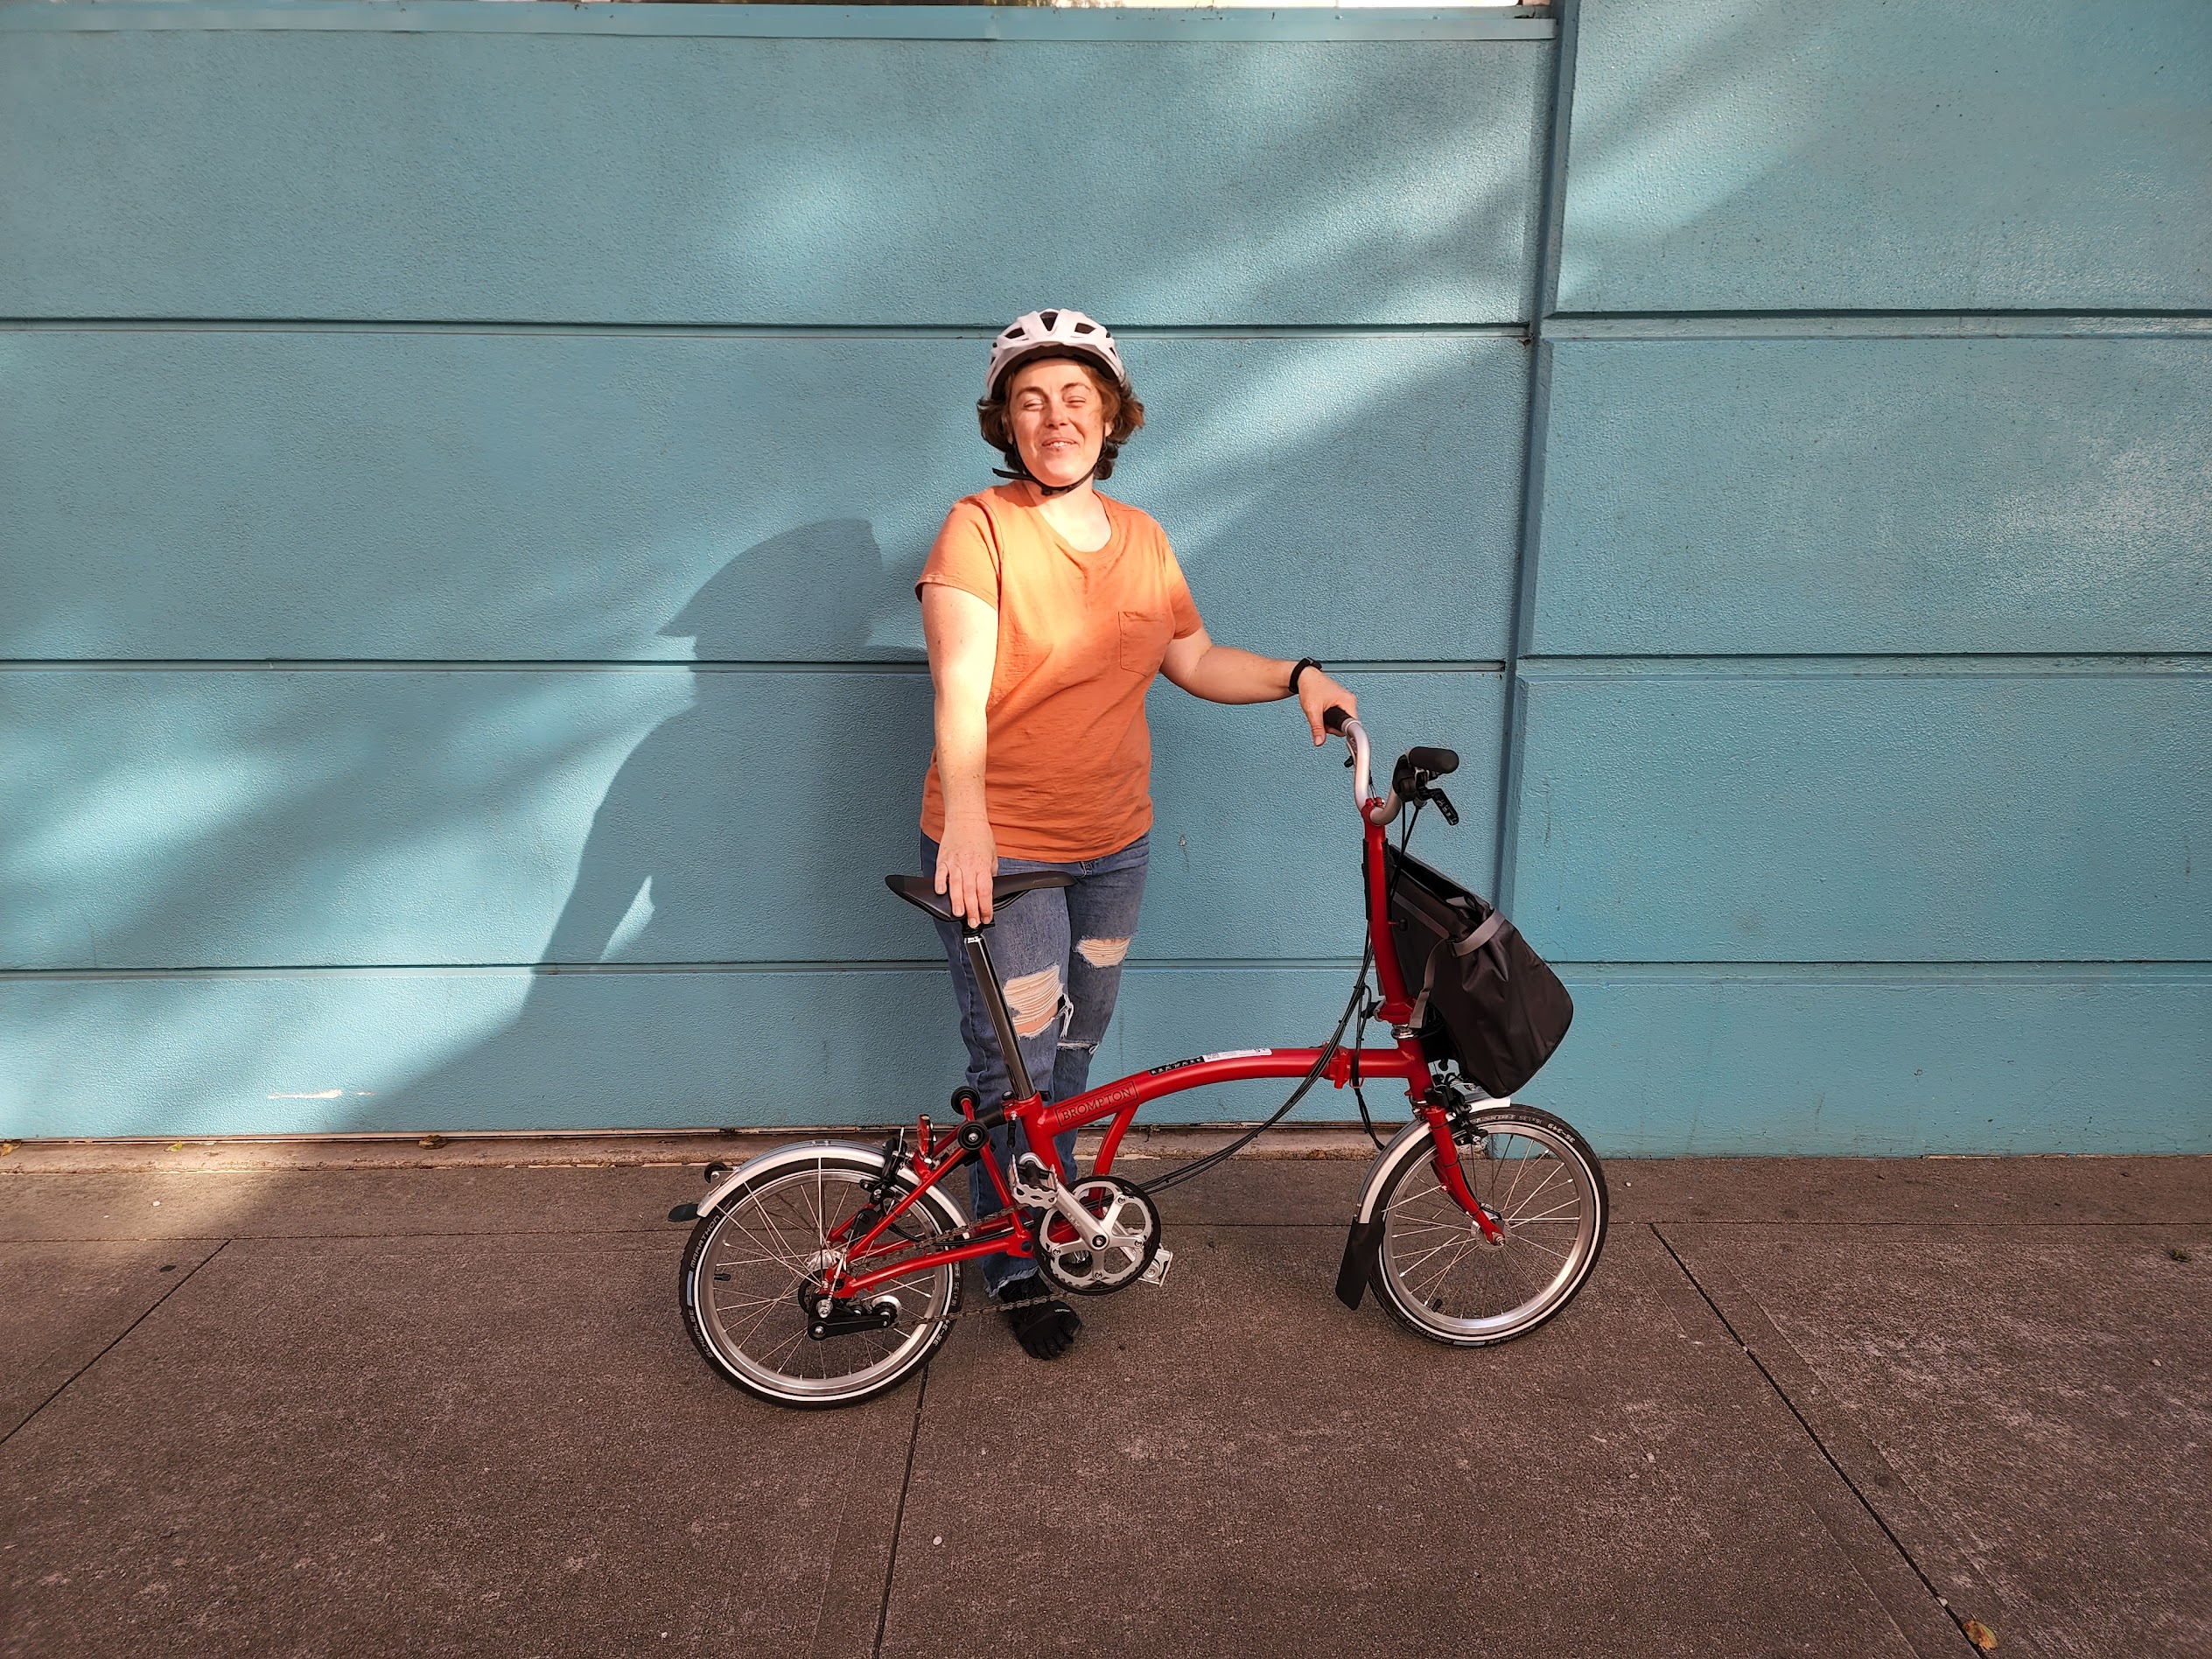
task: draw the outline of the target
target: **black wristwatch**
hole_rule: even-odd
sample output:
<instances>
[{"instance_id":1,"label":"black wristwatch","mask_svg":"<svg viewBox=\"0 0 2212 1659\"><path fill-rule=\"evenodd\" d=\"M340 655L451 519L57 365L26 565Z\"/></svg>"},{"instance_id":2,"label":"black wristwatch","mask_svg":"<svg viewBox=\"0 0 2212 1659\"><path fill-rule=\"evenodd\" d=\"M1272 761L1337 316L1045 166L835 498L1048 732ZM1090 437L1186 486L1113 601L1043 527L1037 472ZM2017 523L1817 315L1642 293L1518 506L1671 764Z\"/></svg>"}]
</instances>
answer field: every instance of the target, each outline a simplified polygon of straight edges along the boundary
<instances>
[{"instance_id":1,"label":"black wristwatch","mask_svg":"<svg viewBox=\"0 0 2212 1659\"><path fill-rule=\"evenodd\" d=\"M1310 657L1303 657L1293 665L1289 680L1289 694L1293 696L1297 695L1299 678L1306 669L1313 668L1326 673L1326 669L1318 661Z\"/></svg>"}]
</instances>

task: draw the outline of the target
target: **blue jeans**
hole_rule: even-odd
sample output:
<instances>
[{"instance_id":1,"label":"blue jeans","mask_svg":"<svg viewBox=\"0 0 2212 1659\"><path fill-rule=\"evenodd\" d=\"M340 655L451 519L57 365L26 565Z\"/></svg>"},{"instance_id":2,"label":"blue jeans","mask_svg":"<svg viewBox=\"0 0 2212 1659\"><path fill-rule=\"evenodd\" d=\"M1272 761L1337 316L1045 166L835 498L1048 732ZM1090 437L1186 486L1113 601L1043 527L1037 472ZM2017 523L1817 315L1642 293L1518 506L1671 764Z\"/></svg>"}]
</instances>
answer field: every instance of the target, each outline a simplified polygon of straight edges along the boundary
<instances>
[{"instance_id":1,"label":"blue jeans","mask_svg":"<svg viewBox=\"0 0 2212 1659\"><path fill-rule=\"evenodd\" d=\"M985 935L1029 1076L1047 1099L1062 1102L1086 1089L1091 1063L1114 1010L1124 960L1136 930L1148 860L1148 837L1141 836L1129 846L1096 859L1063 864L1001 858L999 875L1041 870L1063 871L1077 878L1070 888L1032 891L998 908ZM1009 1092L1007 1068L955 923L936 923L949 962L969 1062L966 1079L989 1110L1004 1102ZM979 1165L970 1167L972 1214L978 1220L1000 1209L996 1190ZM1001 1253L982 1258L983 1277L993 1292L1029 1264ZM1074 1130L1055 1138L1063 1168L1073 1180ZM993 1133L991 1152L1003 1170L1011 1156L1004 1128ZM924 834L920 843L924 870L934 872L939 844Z\"/></svg>"}]
</instances>

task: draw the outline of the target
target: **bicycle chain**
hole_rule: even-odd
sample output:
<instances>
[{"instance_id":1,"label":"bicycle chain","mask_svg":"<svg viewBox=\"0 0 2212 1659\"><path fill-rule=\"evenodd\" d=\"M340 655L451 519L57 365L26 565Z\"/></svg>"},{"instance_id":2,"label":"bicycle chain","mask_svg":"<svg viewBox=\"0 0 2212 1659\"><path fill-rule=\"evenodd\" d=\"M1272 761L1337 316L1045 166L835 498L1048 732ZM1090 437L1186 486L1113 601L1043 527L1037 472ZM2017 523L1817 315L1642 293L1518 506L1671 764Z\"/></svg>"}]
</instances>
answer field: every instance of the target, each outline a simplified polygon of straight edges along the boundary
<instances>
[{"instance_id":1,"label":"bicycle chain","mask_svg":"<svg viewBox=\"0 0 2212 1659\"><path fill-rule=\"evenodd\" d=\"M980 1311L1001 1313L1010 1313L1022 1309L1049 1305L1062 1299L1054 1294L1003 1302L990 1299L986 1292L984 1307ZM919 1329L927 1326L956 1323L979 1310L970 1307L956 1312L943 1314L915 1321L910 1328Z\"/></svg>"},{"instance_id":2,"label":"bicycle chain","mask_svg":"<svg viewBox=\"0 0 2212 1659\"><path fill-rule=\"evenodd\" d=\"M1062 1299L1057 1295L1050 1294L1008 1301L991 1300L986 1292L984 1308L968 1307L957 1312L940 1314L915 1320L904 1326L909 1329L920 1329L930 1326L956 1323L978 1311L1000 1313L1010 1313L1024 1309L1048 1305ZM894 1320L893 1328L899 1327L902 1322Z\"/></svg>"},{"instance_id":3,"label":"bicycle chain","mask_svg":"<svg viewBox=\"0 0 2212 1659\"><path fill-rule=\"evenodd\" d=\"M983 1312L1008 1313L1062 1301L1060 1295L1051 1293L1010 1301L999 1301L990 1298L987 1291ZM990 1218L971 1222L957 1229L933 1236L926 1242L933 1248L942 1248L971 1240ZM970 1307L959 1312L941 1314L915 1321L908 1329L956 1323L979 1310ZM1043 1280L1042 1273L1030 1275ZM916 1240L911 1242L920 1243L926 1241Z\"/></svg>"}]
</instances>

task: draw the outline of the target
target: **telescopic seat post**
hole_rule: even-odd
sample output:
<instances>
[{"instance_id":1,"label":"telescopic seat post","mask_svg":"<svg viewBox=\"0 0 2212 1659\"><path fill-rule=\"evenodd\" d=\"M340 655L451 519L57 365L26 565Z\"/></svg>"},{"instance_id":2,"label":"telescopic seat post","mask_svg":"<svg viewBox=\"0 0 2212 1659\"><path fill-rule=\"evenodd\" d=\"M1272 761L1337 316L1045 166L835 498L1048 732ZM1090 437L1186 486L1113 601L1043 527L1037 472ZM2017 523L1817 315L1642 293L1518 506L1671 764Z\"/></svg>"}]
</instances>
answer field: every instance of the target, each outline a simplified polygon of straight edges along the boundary
<instances>
[{"instance_id":1,"label":"telescopic seat post","mask_svg":"<svg viewBox=\"0 0 2212 1659\"><path fill-rule=\"evenodd\" d=\"M1027 1100L1033 1089L989 950L980 928L971 925L962 929L962 942L1000 1045L1008 1080L1008 1100ZM1014 1145L1010 1130L1010 1147Z\"/></svg>"}]
</instances>

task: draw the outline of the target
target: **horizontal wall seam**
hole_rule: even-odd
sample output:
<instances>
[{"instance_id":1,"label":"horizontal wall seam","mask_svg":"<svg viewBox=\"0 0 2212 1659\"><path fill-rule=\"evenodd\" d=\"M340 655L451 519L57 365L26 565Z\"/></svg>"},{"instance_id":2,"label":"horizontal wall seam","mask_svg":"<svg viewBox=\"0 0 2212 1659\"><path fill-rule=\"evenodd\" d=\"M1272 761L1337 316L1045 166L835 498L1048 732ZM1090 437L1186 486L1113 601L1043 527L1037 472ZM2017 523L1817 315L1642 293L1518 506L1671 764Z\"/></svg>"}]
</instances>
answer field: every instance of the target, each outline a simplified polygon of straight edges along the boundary
<instances>
[{"instance_id":1,"label":"horizontal wall seam","mask_svg":"<svg viewBox=\"0 0 2212 1659\"><path fill-rule=\"evenodd\" d=\"M1894 654L1535 656L1522 658L1516 667L1521 678L1559 680L1664 677L1894 677L1982 676L2058 677L2194 675L2212 671L2212 652L2019 654L1900 653Z\"/></svg>"},{"instance_id":2,"label":"horizontal wall seam","mask_svg":"<svg viewBox=\"0 0 2212 1659\"><path fill-rule=\"evenodd\" d=\"M920 659L794 660L593 659L369 659L270 657L200 659L83 659L50 658L0 660L0 672L31 674L90 673L103 674L355 674L435 673L438 674L620 673L834 674L927 676L928 665Z\"/></svg>"},{"instance_id":3,"label":"horizontal wall seam","mask_svg":"<svg viewBox=\"0 0 2212 1659\"><path fill-rule=\"evenodd\" d=\"M1789 981L1848 983L2050 983L2072 978L2085 983L2103 983L2118 977L2144 982L2194 982L2212 977L2212 961L2086 958L2062 960L2009 960L1798 962L1602 961L1550 960L1550 965L1563 979L1578 980L1600 978L1659 983L1768 983Z\"/></svg>"},{"instance_id":4,"label":"horizontal wall seam","mask_svg":"<svg viewBox=\"0 0 2212 1659\"><path fill-rule=\"evenodd\" d=\"M1553 958L1550 964L1563 978L1697 983L1810 981L1989 982L2132 979L2188 982L2212 977L2212 960L2085 959L1838 962L1579 961ZM661 975L766 975L836 976L855 974L942 974L942 958L885 960L555 963L312 964L96 969L0 969L0 984L82 982L396 976L531 977ZM1124 973L1192 972L1257 974L1354 971L1360 959L1346 957L1241 957L1130 958Z\"/></svg>"},{"instance_id":5,"label":"horizontal wall seam","mask_svg":"<svg viewBox=\"0 0 2212 1659\"><path fill-rule=\"evenodd\" d=\"M1537 332L1545 340L1666 341L1753 339L2028 339L2180 337L2212 338L2212 313L2198 311L2043 312L2024 311L1900 312L1810 312L1614 314L1558 314L1544 318Z\"/></svg>"},{"instance_id":6,"label":"horizontal wall seam","mask_svg":"<svg viewBox=\"0 0 2212 1659\"><path fill-rule=\"evenodd\" d=\"M195 965L144 968L0 969L0 981L181 979L325 976L523 976L534 977L672 974L788 975L833 975L918 972L936 975L946 971L942 956L905 959L699 960L648 962L529 962ZM1148 970L1172 971L1299 970L1348 970L1357 968L1358 957L1253 957L1130 958L1124 972Z\"/></svg>"},{"instance_id":7,"label":"horizontal wall seam","mask_svg":"<svg viewBox=\"0 0 2212 1659\"><path fill-rule=\"evenodd\" d=\"M111 0L96 5L49 4L0 7L0 33L133 32L151 31L496 34L1056 44L1480 40L1505 44L1550 41L1558 32L1554 20L1493 5L1458 11L1424 10L1215 11L1164 8L1131 10L946 5L696 7L672 5L485 7L479 0L349 0L268 6L179 5L172 0Z\"/></svg>"},{"instance_id":8,"label":"horizontal wall seam","mask_svg":"<svg viewBox=\"0 0 2212 1659\"><path fill-rule=\"evenodd\" d=\"M689 672L743 674L880 674L927 676L928 665L921 660L769 660L615 659L0 659L0 672L41 673L558 673ZM1502 662L1424 660L1365 661L1335 659L1331 666L1339 671L1367 674L1502 673Z\"/></svg>"},{"instance_id":9,"label":"horizontal wall seam","mask_svg":"<svg viewBox=\"0 0 2212 1659\"><path fill-rule=\"evenodd\" d=\"M1530 655L1517 663L1522 676L1559 679L1668 676L1691 677L1785 674L1863 677L1956 675L2071 676L2196 674L2212 670L2212 651L2148 653L1984 654L1935 653L1662 655ZM0 658L0 673L603 673L854 674L927 675L927 662L917 659L572 659L256 658ZM1364 674L1503 673L1502 660L1369 659L1333 658L1332 668Z\"/></svg>"},{"instance_id":10,"label":"horizontal wall seam","mask_svg":"<svg viewBox=\"0 0 2212 1659\"><path fill-rule=\"evenodd\" d=\"M544 320L210 317L83 317L53 316L0 318L0 331L111 332L223 332L506 335L562 337L660 337L748 340L929 340L987 341L996 338L1004 323L912 324L761 324L706 321L622 322L593 319ZM1123 340L1355 339L1392 337L1503 339L1526 342L1530 326L1525 320L1439 321L1412 323L1352 322L1306 324L1116 322L1115 335Z\"/></svg>"}]
</instances>

